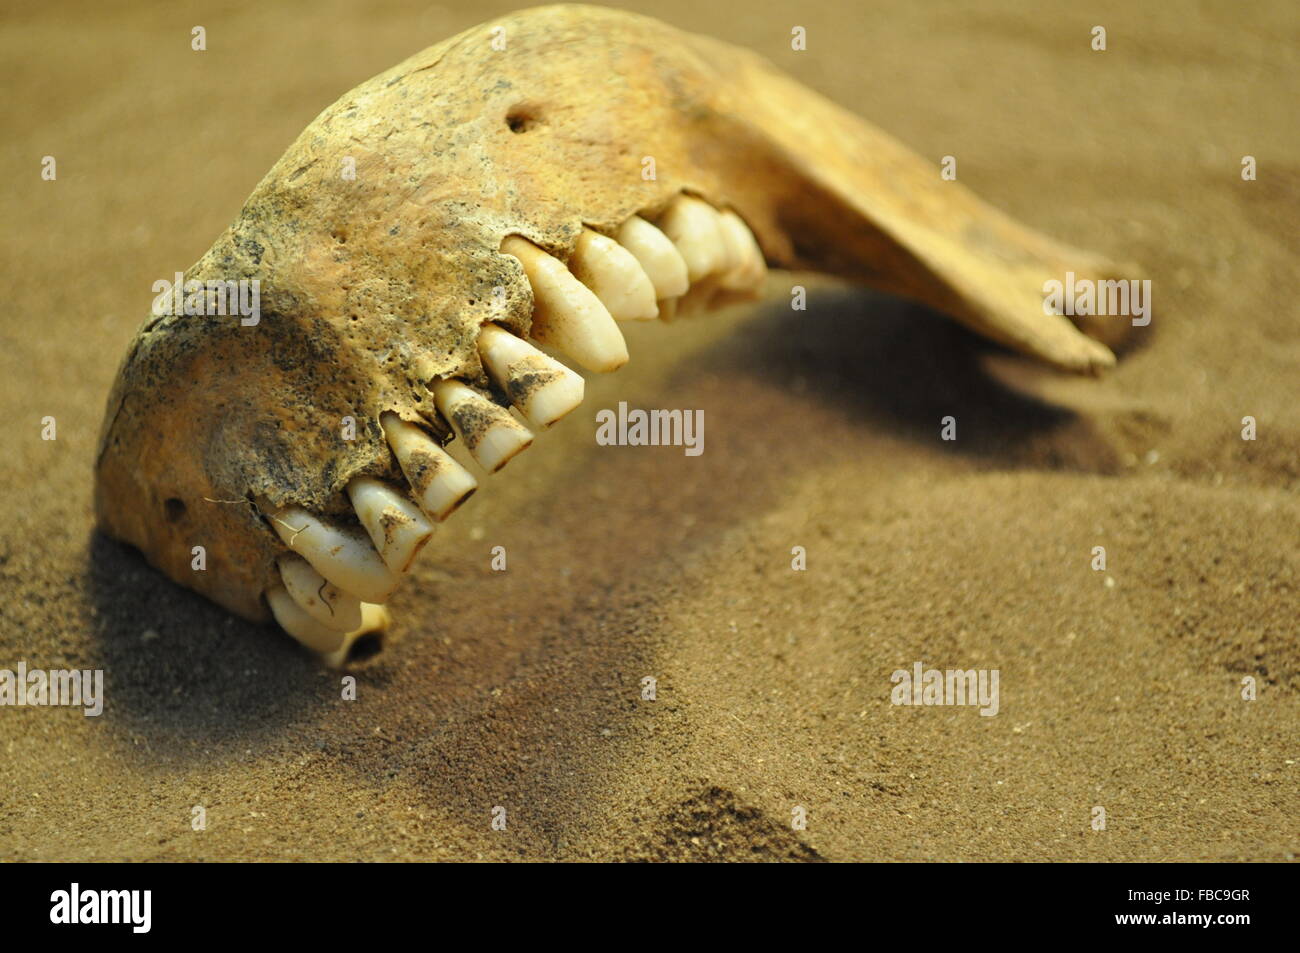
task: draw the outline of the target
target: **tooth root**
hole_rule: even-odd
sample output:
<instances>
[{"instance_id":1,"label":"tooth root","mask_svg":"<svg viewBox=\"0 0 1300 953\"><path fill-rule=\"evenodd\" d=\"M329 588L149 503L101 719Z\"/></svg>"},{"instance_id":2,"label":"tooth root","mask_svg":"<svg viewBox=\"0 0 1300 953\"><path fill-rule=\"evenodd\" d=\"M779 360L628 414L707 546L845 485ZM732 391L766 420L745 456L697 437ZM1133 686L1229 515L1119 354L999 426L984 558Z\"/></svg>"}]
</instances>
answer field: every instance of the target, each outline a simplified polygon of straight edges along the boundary
<instances>
[{"instance_id":1,"label":"tooth root","mask_svg":"<svg viewBox=\"0 0 1300 953\"><path fill-rule=\"evenodd\" d=\"M689 279L692 284L724 269L727 264L727 255L718 214L710 205L692 196L680 195L670 205L658 223L660 228L673 242L687 266Z\"/></svg>"},{"instance_id":2,"label":"tooth root","mask_svg":"<svg viewBox=\"0 0 1300 953\"><path fill-rule=\"evenodd\" d=\"M407 572L417 555L432 536L434 528L412 501L380 481L370 477L356 477L348 484L348 493L358 517L383 561L392 572L399 574Z\"/></svg>"},{"instance_id":3,"label":"tooth root","mask_svg":"<svg viewBox=\"0 0 1300 953\"><path fill-rule=\"evenodd\" d=\"M388 412L381 416L381 423L390 447L420 506L428 517L439 522L445 519L477 490L477 482L473 475L418 426L402 419L396 413Z\"/></svg>"},{"instance_id":4,"label":"tooth root","mask_svg":"<svg viewBox=\"0 0 1300 953\"><path fill-rule=\"evenodd\" d=\"M577 407L583 399L585 385L582 377L522 339L493 323L483 325L478 341L479 353L491 377L509 396L512 403L532 426L546 429Z\"/></svg>"},{"instance_id":5,"label":"tooth root","mask_svg":"<svg viewBox=\"0 0 1300 953\"><path fill-rule=\"evenodd\" d=\"M461 382L453 380L442 380L434 383L434 395L438 410L451 424L473 458L489 473L494 473L532 442L532 433L515 419L507 410Z\"/></svg>"},{"instance_id":6,"label":"tooth root","mask_svg":"<svg viewBox=\"0 0 1300 953\"><path fill-rule=\"evenodd\" d=\"M724 291L757 294L766 279L766 264L760 248L750 229L734 211L726 210L720 214L721 231L728 246L731 259L736 264L720 278L720 286Z\"/></svg>"},{"instance_id":7,"label":"tooth root","mask_svg":"<svg viewBox=\"0 0 1300 953\"><path fill-rule=\"evenodd\" d=\"M285 589L297 605L317 623L337 632L345 632L355 628L361 624L361 604L358 598L324 579L306 560L296 555L284 555L278 561L282 582Z\"/></svg>"},{"instance_id":8,"label":"tooth root","mask_svg":"<svg viewBox=\"0 0 1300 953\"><path fill-rule=\"evenodd\" d=\"M629 360L626 344L617 324L596 295L576 278L562 263L531 243L517 236L508 236L502 244L502 252L517 258L523 266L534 296L532 336L540 342L570 355L583 367L594 372L609 372L617 369Z\"/></svg>"},{"instance_id":9,"label":"tooth root","mask_svg":"<svg viewBox=\"0 0 1300 953\"><path fill-rule=\"evenodd\" d=\"M388 568L365 536L352 530L336 526L319 519L300 507L290 506L271 516L271 523L286 546L306 560L326 580L368 602L381 603L387 600L399 583L399 577Z\"/></svg>"},{"instance_id":10,"label":"tooth root","mask_svg":"<svg viewBox=\"0 0 1300 953\"><path fill-rule=\"evenodd\" d=\"M650 320L657 316L655 287L635 256L613 239L589 229L583 229L569 264L571 272L601 300L614 320Z\"/></svg>"},{"instance_id":11,"label":"tooth root","mask_svg":"<svg viewBox=\"0 0 1300 953\"><path fill-rule=\"evenodd\" d=\"M657 299L673 299L685 294L689 287L689 277L686 263L672 241L658 228L639 216L633 215L621 226L616 237L619 243L636 258L651 282Z\"/></svg>"},{"instance_id":12,"label":"tooth root","mask_svg":"<svg viewBox=\"0 0 1300 953\"><path fill-rule=\"evenodd\" d=\"M391 624L391 615L384 606L370 603L361 603L362 622L358 627L344 635L342 643L333 651L323 655L322 659L328 666L338 668L348 662L358 640L367 635L382 635Z\"/></svg>"}]
</instances>

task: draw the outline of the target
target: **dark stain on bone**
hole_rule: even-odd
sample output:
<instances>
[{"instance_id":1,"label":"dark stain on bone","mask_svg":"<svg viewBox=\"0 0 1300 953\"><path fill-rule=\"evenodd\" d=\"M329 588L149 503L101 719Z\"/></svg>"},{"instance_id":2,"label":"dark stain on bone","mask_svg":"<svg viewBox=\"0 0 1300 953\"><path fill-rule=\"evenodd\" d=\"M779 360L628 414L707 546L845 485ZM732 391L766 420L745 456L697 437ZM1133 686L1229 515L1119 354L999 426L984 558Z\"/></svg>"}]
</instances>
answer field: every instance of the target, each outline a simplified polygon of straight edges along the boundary
<instances>
[{"instance_id":1,"label":"dark stain on bone","mask_svg":"<svg viewBox=\"0 0 1300 953\"><path fill-rule=\"evenodd\" d=\"M458 431L462 435L468 449L473 452L493 425L501 421L497 412L487 410L483 407L465 402L454 409L451 415Z\"/></svg>"}]
</instances>

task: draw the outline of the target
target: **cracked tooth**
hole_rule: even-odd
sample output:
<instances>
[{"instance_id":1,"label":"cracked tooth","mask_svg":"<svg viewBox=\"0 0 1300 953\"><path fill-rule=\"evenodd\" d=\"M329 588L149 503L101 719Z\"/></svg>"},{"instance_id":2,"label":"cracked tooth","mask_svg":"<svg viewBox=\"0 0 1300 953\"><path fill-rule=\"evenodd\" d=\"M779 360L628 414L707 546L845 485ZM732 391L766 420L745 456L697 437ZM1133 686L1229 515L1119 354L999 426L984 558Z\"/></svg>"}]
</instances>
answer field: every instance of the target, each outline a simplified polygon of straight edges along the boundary
<instances>
[{"instance_id":1,"label":"cracked tooth","mask_svg":"<svg viewBox=\"0 0 1300 953\"><path fill-rule=\"evenodd\" d=\"M585 385L582 377L522 339L493 323L482 326L478 342L479 353L495 383L505 391L513 404L530 424L540 429L547 428L577 407L583 399Z\"/></svg>"},{"instance_id":2,"label":"cracked tooth","mask_svg":"<svg viewBox=\"0 0 1300 953\"><path fill-rule=\"evenodd\" d=\"M689 280L693 284L725 268L729 262L718 213L704 201L687 195L680 195L670 205L658 223L660 228L673 242L687 266Z\"/></svg>"},{"instance_id":3,"label":"cracked tooth","mask_svg":"<svg viewBox=\"0 0 1300 953\"><path fill-rule=\"evenodd\" d=\"M598 297L584 285L559 261L528 241L517 236L509 236L503 241L501 251L519 259L531 286L534 298L532 336L544 345L566 352L585 368L595 372L611 372L628 361L626 344L616 323Z\"/></svg>"},{"instance_id":4,"label":"cracked tooth","mask_svg":"<svg viewBox=\"0 0 1300 953\"><path fill-rule=\"evenodd\" d=\"M433 534L433 527L412 501L375 478L362 476L350 481L347 490L358 517L383 561L392 572L399 574L407 572L415 558Z\"/></svg>"},{"instance_id":5,"label":"cracked tooth","mask_svg":"<svg viewBox=\"0 0 1300 953\"><path fill-rule=\"evenodd\" d=\"M273 515L270 522L286 546L304 558L320 575L346 592L350 592L367 602L382 603L390 596L400 580L385 564L366 536L351 530L329 524L297 506L290 506Z\"/></svg>"},{"instance_id":6,"label":"cracked tooth","mask_svg":"<svg viewBox=\"0 0 1300 953\"><path fill-rule=\"evenodd\" d=\"M435 400L438 410L451 424L473 458L490 473L494 473L532 442L532 433L512 416L509 411L463 383L455 380L439 380L433 386Z\"/></svg>"},{"instance_id":7,"label":"cracked tooth","mask_svg":"<svg viewBox=\"0 0 1300 953\"><path fill-rule=\"evenodd\" d=\"M327 581L301 556L286 554L277 560L283 586L295 603L319 624L337 632L346 632L361 625L361 604L358 598Z\"/></svg>"},{"instance_id":8,"label":"cracked tooth","mask_svg":"<svg viewBox=\"0 0 1300 953\"><path fill-rule=\"evenodd\" d=\"M420 427L401 418L396 413L386 412L381 417L381 423L389 444L419 504L427 516L436 521L442 521L477 490L477 482L473 475L449 454Z\"/></svg>"},{"instance_id":9,"label":"cracked tooth","mask_svg":"<svg viewBox=\"0 0 1300 953\"><path fill-rule=\"evenodd\" d=\"M634 215L621 226L616 236L618 242L635 257L652 283L656 298L660 300L676 298L686 293L689 287L688 269L686 263L672 241L659 229L641 217Z\"/></svg>"},{"instance_id":10,"label":"cracked tooth","mask_svg":"<svg viewBox=\"0 0 1300 953\"><path fill-rule=\"evenodd\" d=\"M635 256L616 241L591 229L584 228L569 263L571 272L601 300L614 320L649 320L657 317L656 296L653 284Z\"/></svg>"}]
</instances>

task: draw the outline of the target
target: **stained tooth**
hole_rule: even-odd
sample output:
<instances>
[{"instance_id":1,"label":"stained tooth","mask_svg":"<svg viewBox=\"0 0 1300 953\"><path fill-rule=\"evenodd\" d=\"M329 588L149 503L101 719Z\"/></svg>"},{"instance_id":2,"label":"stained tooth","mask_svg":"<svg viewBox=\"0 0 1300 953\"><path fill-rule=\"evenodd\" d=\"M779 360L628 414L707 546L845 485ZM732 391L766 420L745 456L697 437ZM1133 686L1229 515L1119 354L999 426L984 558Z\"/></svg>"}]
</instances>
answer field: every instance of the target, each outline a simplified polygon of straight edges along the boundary
<instances>
[{"instance_id":1,"label":"stained tooth","mask_svg":"<svg viewBox=\"0 0 1300 953\"><path fill-rule=\"evenodd\" d=\"M346 632L361 625L361 604L359 599L327 581L304 559L296 555L286 555L279 558L278 563L284 587L297 605L307 613L315 622L337 632Z\"/></svg>"},{"instance_id":2,"label":"stained tooth","mask_svg":"<svg viewBox=\"0 0 1300 953\"><path fill-rule=\"evenodd\" d=\"M641 217L633 215L621 226L616 236L619 243L637 259L652 283L657 299L672 299L686 293L689 287L689 281L687 265L674 244L662 231Z\"/></svg>"},{"instance_id":3,"label":"stained tooth","mask_svg":"<svg viewBox=\"0 0 1300 953\"><path fill-rule=\"evenodd\" d=\"M648 320L657 317L656 296L654 286L635 256L613 239L589 229L583 229L569 264L571 272L586 286L593 291L615 320Z\"/></svg>"},{"instance_id":4,"label":"stained tooth","mask_svg":"<svg viewBox=\"0 0 1300 953\"><path fill-rule=\"evenodd\" d=\"M689 281L694 283L725 268L728 259L718 214L711 206L699 199L682 194L674 200L658 223L662 231L671 239L687 265Z\"/></svg>"},{"instance_id":5,"label":"stained tooth","mask_svg":"<svg viewBox=\"0 0 1300 953\"><path fill-rule=\"evenodd\" d=\"M423 511L433 520L442 521L478 489L474 476L458 462L418 426L402 419L396 413L388 412L381 416L381 424L399 465Z\"/></svg>"},{"instance_id":6,"label":"stained tooth","mask_svg":"<svg viewBox=\"0 0 1300 953\"><path fill-rule=\"evenodd\" d=\"M479 352L493 380L507 393L512 403L531 424L540 429L547 428L578 406L584 396L584 382L582 377L525 341L495 324L489 323L482 327L478 341Z\"/></svg>"},{"instance_id":7,"label":"stained tooth","mask_svg":"<svg viewBox=\"0 0 1300 953\"><path fill-rule=\"evenodd\" d=\"M625 342L617 324L596 295L576 278L562 263L531 243L517 236L508 236L502 244L502 252L516 257L522 264L534 296L532 336L542 343L571 355L584 368L597 372L612 372L627 362L628 355Z\"/></svg>"},{"instance_id":8,"label":"stained tooth","mask_svg":"<svg viewBox=\"0 0 1300 953\"><path fill-rule=\"evenodd\" d=\"M518 453L532 444L532 433L503 408L461 382L453 380L442 380L434 383L434 395L438 410L451 424L473 458L490 473L496 472Z\"/></svg>"},{"instance_id":9,"label":"stained tooth","mask_svg":"<svg viewBox=\"0 0 1300 953\"><path fill-rule=\"evenodd\" d=\"M388 568L365 536L352 530L331 525L295 505L279 511L271 519L271 524L287 546L305 559L328 581L368 602L381 603L387 600L399 582L399 577Z\"/></svg>"},{"instance_id":10,"label":"stained tooth","mask_svg":"<svg viewBox=\"0 0 1300 953\"><path fill-rule=\"evenodd\" d=\"M766 276L766 264L760 248L750 229L734 211L726 210L719 215L723 234L735 266L720 278L720 286L728 291L755 292L761 288Z\"/></svg>"},{"instance_id":11,"label":"stained tooth","mask_svg":"<svg viewBox=\"0 0 1300 953\"><path fill-rule=\"evenodd\" d=\"M412 501L380 481L370 477L356 477L348 484L348 493L359 519L384 562L391 571L399 574L407 572L415 558L433 534L433 527Z\"/></svg>"}]
</instances>

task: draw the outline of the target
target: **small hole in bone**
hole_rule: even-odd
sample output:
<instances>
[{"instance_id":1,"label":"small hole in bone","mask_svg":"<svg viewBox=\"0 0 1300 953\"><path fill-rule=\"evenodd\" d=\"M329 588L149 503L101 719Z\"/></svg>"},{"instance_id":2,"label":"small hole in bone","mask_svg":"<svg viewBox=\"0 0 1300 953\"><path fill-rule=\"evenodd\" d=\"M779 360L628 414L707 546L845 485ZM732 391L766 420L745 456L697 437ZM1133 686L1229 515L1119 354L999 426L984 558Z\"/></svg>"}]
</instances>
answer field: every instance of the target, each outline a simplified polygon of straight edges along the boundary
<instances>
[{"instance_id":1,"label":"small hole in bone","mask_svg":"<svg viewBox=\"0 0 1300 953\"><path fill-rule=\"evenodd\" d=\"M173 523L177 522L183 518L186 512L186 506L184 502L177 498L169 498L164 502L165 513L167 521Z\"/></svg>"},{"instance_id":2,"label":"small hole in bone","mask_svg":"<svg viewBox=\"0 0 1300 953\"><path fill-rule=\"evenodd\" d=\"M345 231L341 229L336 229L331 232L332 237L339 244L346 244L347 240L347 235Z\"/></svg>"},{"instance_id":3,"label":"small hole in bone","mask_svg":"<svg viewBox=\"0 0 1300 953\"><path fill-rule=\"evenodd\" d=\"M529 131L538 121L533 109L526 105L519 105L512 108L506 115L506 123L512 132L518 134Z\"/></svg>"}]
</instances>

